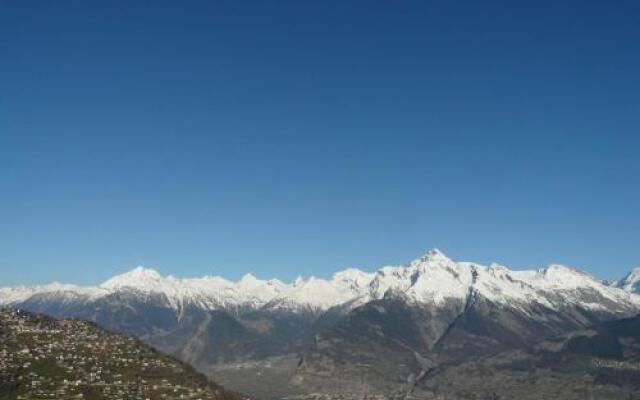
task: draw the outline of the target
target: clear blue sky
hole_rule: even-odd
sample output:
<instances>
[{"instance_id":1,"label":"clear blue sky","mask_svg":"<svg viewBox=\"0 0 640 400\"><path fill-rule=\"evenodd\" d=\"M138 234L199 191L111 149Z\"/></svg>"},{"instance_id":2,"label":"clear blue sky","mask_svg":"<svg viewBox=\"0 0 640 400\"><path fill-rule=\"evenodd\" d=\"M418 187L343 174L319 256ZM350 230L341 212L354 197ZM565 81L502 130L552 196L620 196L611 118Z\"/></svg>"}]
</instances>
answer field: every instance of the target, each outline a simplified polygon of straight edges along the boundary
<instances>
[{"instance_id":1,"label":"clear blue sky","mask_svg":"<svg viewBox=\"0 0 640 400\"><path fill-rule=\"evenodd\" d=\"M434 246L458 260L495 261L524 269L556 261L583 268L603 278L618 277L640 262L640 1L342 1L42 1L0 0L0 285L61 281L88 284L141 264L183 277L213 273L236 279L248 270L262 277L327 276L346 265L372 269L384 264L405 262Z\"/></svg>"}]
</instances>

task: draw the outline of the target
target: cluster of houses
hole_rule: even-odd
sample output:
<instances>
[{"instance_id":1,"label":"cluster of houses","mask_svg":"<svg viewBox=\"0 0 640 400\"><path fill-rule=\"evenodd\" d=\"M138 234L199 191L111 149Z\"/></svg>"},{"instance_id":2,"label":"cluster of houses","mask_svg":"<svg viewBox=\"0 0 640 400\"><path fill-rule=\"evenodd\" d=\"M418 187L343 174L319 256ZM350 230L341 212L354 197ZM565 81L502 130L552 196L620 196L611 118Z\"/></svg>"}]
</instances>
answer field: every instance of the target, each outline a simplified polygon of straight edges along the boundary
<instances>
[{"instance_id":1,"label":"cluster of houses","mask_svg":"<svg viewBox=\"0 0 640 400\"><path fill-rule=\"evenodd\" d=\"M640 371L640 363L636 362L623 361L613 360L601 358L596 358L591 362L594 367L599 368L608 368L616 370Z\"/></svg>"},{"instance_id":2,"label":"cluster of houses","mask_svg":"<svg viewBox=\"0 0 640 400\"><path fill-rule=\"evenodd\" d=\"M303 395L286 397L285 400L355 400L353 399L362 400L387 400L390 398L384 395L370 394L336 394L316 393L312 393ZM434 400L439 400L439 398L434 398Z\"/></svg>"},{"instance_id":3,"label":"cluster of houses","mask_svg":"<svg viewBox=\"0 0 640 400\"><path fill-rule=\"evenodd\" d=\"M198 399L203 400L220 399L221 392L197 378L176 360L162 355L133 338L106 332L87 322L76 320L55 320L11 309L1 309L0 314L0 397L11 392L15 399L111 399L134 400L157 399Z\"/></svg>"}]
</instances>

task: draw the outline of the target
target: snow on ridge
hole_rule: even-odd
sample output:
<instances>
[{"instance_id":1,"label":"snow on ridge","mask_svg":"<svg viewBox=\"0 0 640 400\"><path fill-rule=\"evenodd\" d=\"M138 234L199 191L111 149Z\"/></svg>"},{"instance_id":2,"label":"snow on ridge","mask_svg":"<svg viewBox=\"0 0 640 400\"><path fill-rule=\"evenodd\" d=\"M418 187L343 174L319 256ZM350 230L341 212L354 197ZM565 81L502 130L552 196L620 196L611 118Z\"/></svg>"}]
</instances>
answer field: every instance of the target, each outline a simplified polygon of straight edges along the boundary
<instances>
[{"instance_id":1,"label":"snow on ridge","mask_svg":"<svg viewBox=\"0 0 640 400\"><path fill-rule=\"evenodd\" d=\"M618 288L605 285L591 275L557 263L534 271L514 271L496 263L486 266L471 262L455 262L438 250L434 249L406 265L381 267L376 272L365 272L353 267L334 273L330 280L312 277L304 279L300 277L288 284L276 279L262 280L249 273L235 282L216 276L208 276L197 278L180 278L162 275L152 268L138 267L109 279L96 287L82 287L57 283L32 287L0 288L0 305L15 304L25 301L37 294L58 295L74 293L89 299L97 299L119 291L130 290L144 294L159 293L165 296L172 308L179 309L188 303L206 309L236 306L245 306L257 309L263 307L278 309L305 310L324 310L347 302L360 303L373 299L382 299L387 292L403 293L410 299L418 303L440 303L448 299L464 300L473 293L477 293L494 302L511 306L518 306L535 303L554 308L560 300L589 307L593 302L593 295L618 303L640 307L640 296L633 295ZM640 286L640 267L628 275L624 288L635 283Z\"/></svg>"},{"instance_id":2,"label":"snow on ridge","mask_svg":"<svg viewBox=\"0 0 640 400\"><path fill-rule=\"evenodd\" d=\"M619 288L631 293L635 293L640 295L640 266L633 269L623 278L621 280L612 282L612 286Z\"/></svg>"},{"instance_id":3,"label":"snow on ridge","mask_svg":"<svg viewBox=\"0 0 640 400\"><path fill-rule=\"evenodd\" d=\"M356 268L348 268L344 270L334 273L332 277L332 281L336 282L340 282L357 287L364 287L368 285L374 277L376 273L368 273Z\"/></svg>"},{"instance_id":4,"label":"snow on ridge","mask_svg":"<svg viewBox=\"0 0 640 400\"><path fill-rule=\"evenodd\" d=\"M146 268L142 266L138 266L130 271L124 273L113 277L102 283L99 287L108 290L117 289L127 287L144 289L148 288L150 289L159 284L165 279L159 272L151 268Z\"/></svg>"},{"instance_id":5,"label":"snow on ridge","mask_svg":"<svg viewBox=\"0 0 640 400\"><path fill-rule=\"evenodd\" d=\"M32 286L6 287L0 288L0 306L14 304L26 301L35 295L40 294L54 294L60 297L81 296L89 300L92 300L100 297L106 293L104 290L94 287L83 287L71 284L66 284L54 282L49 284Z\"/></svg>"}]
</instances>

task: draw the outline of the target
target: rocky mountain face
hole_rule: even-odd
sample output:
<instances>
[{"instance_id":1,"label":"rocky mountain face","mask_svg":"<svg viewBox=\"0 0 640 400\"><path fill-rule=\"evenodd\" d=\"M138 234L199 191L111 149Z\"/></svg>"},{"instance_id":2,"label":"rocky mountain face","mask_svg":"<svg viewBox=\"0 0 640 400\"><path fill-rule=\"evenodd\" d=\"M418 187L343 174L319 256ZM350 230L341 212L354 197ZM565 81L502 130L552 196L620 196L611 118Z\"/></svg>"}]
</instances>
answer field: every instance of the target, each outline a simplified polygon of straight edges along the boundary
<instances>
[{"instance_id":1,"label":"rocky mountain face","mask_svg":"<svg viewBox=\"0 0 640 400\"><path fill-rule=\"evenodd\" d=\"M626 284L607 285L587 274L565 266L553 265L534 271L514 271L496 264L486 266L469 262L455 262L436 249L406 265L383 267L372 274L351 268L337 273L329 280L312 278L286 283L276 280L260 280L249 274L236 283L217 277L186 279L164 277L151 269L139 268L111 279L96 287L83 288L70 285L54 284L40 287L0 289L0 303L57 316L70 316L91 320L109 329L135 335L144 341L189 363L228 387L261 398L317 393L379 394L405 396L434 368L467 361L470 357L487 356L509 350L526 348L546 337L552 337L607 321L636 315L640 310L640 296L633 294Z\"/></svg>"},{"instance_id":2,"label":"rocky mountain face","mask_svg":"<svg viewBox=\"0 0 640 400\"><path fill-rule=\"evenodd\" d=\"M589 328L550 338L525 349L521 348L509 350L492 355L439 366L430 370L416 382L406 398L437 399L513 399L531 400L544 399L582 400L587 399L610 399L631 400L640 399L640 316L602 323Z\"/></svg>"}]
</instances>

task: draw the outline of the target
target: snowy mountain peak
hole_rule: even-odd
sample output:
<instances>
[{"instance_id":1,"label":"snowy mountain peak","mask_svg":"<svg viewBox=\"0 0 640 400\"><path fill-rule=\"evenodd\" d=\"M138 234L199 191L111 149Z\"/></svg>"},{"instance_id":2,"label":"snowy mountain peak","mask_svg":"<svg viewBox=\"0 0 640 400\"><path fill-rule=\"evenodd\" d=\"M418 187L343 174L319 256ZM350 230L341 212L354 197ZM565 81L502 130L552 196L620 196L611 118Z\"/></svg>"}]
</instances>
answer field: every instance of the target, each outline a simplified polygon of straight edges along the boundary
<instances>
[{"instance_id":1,"label":"snowy mountain peak","mask_svg":"<svg viewBox=\"0 0 640 400\"><path fill-rule=\"evenodd\" d=\"M453 261L439 250L437 248L433 248L424 255L415 261L424 262L449 263Z\"/></svg>"},{"instance_id":2,"label":"snowy mountain peak","mask_svg":"<svg viewBox=\"0 0 640 400\"><path fill-rule=\"evenodd\" d=\"M449 270L458 268L459 264L455 262L437 249L433 249L413 261L407 266L407 273L414 274L423 274L430 270L445 268Z\"/></svg>"},{"instance_id":3,"label":"snowy mountain peak","mask_svg":"<svg viewBox=\"0 0 640 400\"><path fill-rule=\"evenodd\" d=\"M250 284L260 282L260 280L251 273L247 273L237 282L240 284Z\"/></svg>"},{"instance_id":4,"label":"snowy mountain peak","mask_svg":"<svg viewBox=\"0 0 640 400\"><path fill-rule=\"evenodd\" d=\"M111 278L100 285L100 288L110 290L128 287L128 288L151 289L164 279L156 270L150 268L146 268L142 266L139 266L129 271Z\"/></svg>"},{"instance_id":5,"label":"snowy mountain peak","mask_svg":"<svg viewBox=\"0 0 640 400\"><path fill-rule=\"evenodd\" d=\"M628 292L636 293L640 294L640 267L636 267L629 272L621 281L615 282L615 286L620 288Z\"/></svg>"}]
</instances>

